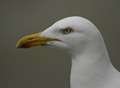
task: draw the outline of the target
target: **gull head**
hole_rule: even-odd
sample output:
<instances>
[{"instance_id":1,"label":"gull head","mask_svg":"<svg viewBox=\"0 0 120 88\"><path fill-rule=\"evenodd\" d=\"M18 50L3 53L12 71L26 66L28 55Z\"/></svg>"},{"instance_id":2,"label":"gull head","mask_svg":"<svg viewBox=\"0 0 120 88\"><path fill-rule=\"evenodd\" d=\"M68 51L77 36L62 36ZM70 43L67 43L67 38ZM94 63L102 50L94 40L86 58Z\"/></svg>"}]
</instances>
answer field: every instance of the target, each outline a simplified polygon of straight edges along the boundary
<instances>
[{"instance_id":1,"label":"gull head","mask_svg":"<svg viewBox=\"0 0 120 88\"><path fill-rule=\"evenodd\" d=\"M83 50L83 49L97 40L100 36L99 36L100 34L95 25L91 22L85 18L77 16L74 16L70 17L64 18L58 21L51 26L49 27L45 30L39 33L38 33L27 35L19 39L16 45L17 48L30 48L36 46L49 46L47 45L51 46L58 47L66 49L70 51L80 49L78 50Z\"/></svg>"}]
</instances>

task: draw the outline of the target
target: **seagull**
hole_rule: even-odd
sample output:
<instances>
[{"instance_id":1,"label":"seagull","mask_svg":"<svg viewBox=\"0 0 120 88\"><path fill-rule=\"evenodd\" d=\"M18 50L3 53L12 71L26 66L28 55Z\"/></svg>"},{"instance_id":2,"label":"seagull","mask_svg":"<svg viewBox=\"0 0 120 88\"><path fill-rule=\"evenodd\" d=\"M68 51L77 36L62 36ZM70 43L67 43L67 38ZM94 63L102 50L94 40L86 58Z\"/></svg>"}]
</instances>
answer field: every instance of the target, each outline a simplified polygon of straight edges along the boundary
<instances>
[{"instance_id":1,"label":"seagull","mask_svg":"<svg viewBox=\"0 0 120 88\"><path fill-rule=\"evenodd\" d=\"M24 36L17 41L16 46L18 48L29 48L37 46L49 46L56 47L60 48L65 49L66 53L67 51L71 57L72 64L71 68L70 77L70 88L120 88L120 74L119 72L112 64L109 56L103 39L101 34L98 29L92 22L85 18L78 16L70 16L72 17L67 17L60 20L56 22L45 30L41 32L28 35Z\"/></svg>"}]
</instances>

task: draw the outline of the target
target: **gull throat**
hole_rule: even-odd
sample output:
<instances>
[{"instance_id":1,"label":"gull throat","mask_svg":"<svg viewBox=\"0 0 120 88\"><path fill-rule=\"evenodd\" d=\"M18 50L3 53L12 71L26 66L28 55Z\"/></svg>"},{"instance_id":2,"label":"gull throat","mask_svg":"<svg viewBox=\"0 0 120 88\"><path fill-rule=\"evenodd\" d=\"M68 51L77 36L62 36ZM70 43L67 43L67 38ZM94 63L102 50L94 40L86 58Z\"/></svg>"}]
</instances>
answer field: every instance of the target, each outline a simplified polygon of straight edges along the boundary
<instances>
[{"instance_id":1,"label":"gull throat","mask_svg":"<svg viewBox=\"0 0 120 88\"><path fill-rule=\"evenodd\" d=\"M71 85L71 88L104 88L104 86L107 80L108 82L109 80L117 71L113 66L111 63L111 62L108 55L107 50L106 48L103 40L102 37L98 37L101 39L98 39L97 43L91 42L95 44L92 44L88 45L83 52L79 51L79 47L77 51L77 52L73 54L72 59L71 76L70 75L71 81L70 80Z\"/></svg>"}]
</instances>

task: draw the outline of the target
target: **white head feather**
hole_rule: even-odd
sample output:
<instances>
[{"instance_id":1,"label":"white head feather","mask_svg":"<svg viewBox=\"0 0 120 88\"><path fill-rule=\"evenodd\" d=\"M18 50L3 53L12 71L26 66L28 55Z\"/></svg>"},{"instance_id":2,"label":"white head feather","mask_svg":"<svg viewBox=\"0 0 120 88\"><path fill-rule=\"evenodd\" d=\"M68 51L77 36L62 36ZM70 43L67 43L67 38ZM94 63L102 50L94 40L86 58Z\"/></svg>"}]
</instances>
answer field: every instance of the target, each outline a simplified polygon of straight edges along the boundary
<instances>
[{"instance_id":1,"label":"white head feather","mask_svg":"<svg viewBox=\"0 0 120 88\"><path fill-rule=\"evenodd\" d=\"M118 71L113 67L109 58L107 50L105 46L104 41L100 33L95 25L91 22L83 17L74 16L72 17L68 17L61 20L55 23L50 27L44 31L43 31L41 35L52 38L56 38L62 41L54 41L47 43L54 46L61 47L68 50L68 51L72 53L72 60L71 77L71 88L114 88L118 88L119 83L115 83L114 80L119 79L120 82L120 77L118 77ZM68 33L63 33L62 31L68 28L68 29L72 29L72 31ZM117 87L113 87L113 85L117 85ZM113 81L112 86L111 83ZM115 77L117 76L118 78ZM109 81L110 79L111 81ZM109 86L111 85L111 87Z\"/></svg>"}]
</instances>

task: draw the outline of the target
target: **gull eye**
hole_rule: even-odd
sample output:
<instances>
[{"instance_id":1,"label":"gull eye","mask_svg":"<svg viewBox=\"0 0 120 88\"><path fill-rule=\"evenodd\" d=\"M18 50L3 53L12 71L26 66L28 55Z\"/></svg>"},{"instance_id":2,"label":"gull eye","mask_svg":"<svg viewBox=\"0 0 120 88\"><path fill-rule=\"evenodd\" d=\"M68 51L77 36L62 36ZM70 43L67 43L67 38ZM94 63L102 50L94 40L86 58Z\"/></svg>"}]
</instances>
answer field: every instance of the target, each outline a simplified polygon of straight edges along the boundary
<instances>
[{"instance_id":1,"label":"gull eye","mask_svg":"<svg viewBox=\"0 0 120 88\"><path fill-rule=\"evenodd\" d=\"M68 34L74 31L73 30L72 28L64 28L66 29L62 29L61 32L63 34Z\"/></svg>"}]
</instances>

